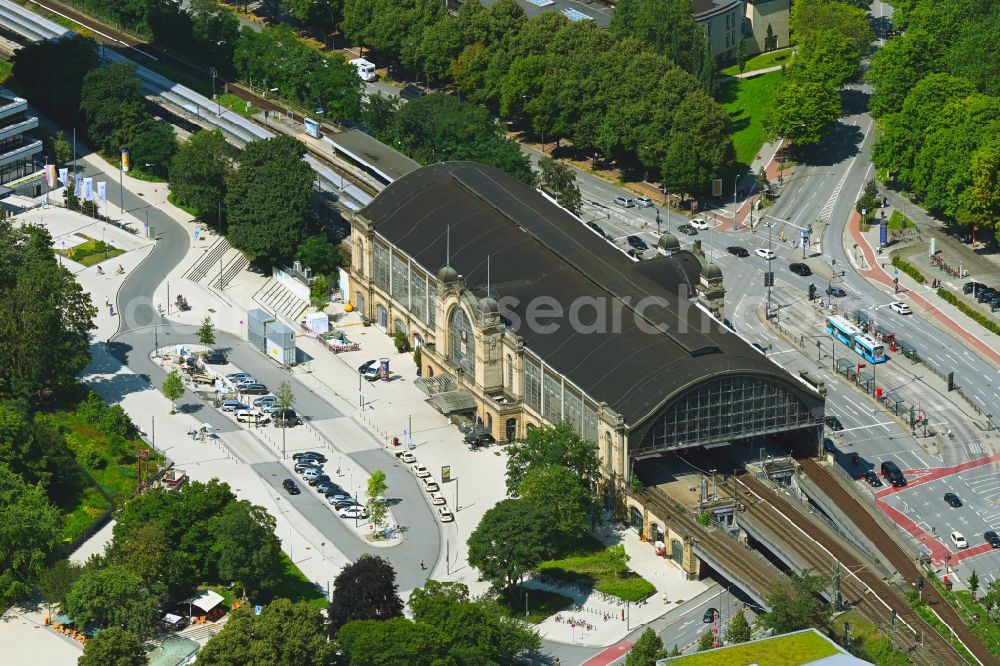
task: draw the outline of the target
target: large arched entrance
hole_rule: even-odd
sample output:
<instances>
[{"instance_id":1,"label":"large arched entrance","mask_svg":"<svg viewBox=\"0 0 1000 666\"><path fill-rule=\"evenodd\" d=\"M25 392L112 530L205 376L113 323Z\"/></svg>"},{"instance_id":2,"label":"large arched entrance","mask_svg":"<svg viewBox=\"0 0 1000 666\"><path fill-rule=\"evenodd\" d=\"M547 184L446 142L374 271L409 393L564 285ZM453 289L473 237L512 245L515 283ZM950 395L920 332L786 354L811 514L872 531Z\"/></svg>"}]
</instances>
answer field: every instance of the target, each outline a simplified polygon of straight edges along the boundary
<instances>
[{"instance_id":1,"label":"large arched entrance","mask_svg":"<svg viewBox=\"0 0 1000 666\"><path fill-rule=\"evenodd\" d=\"M643 533L643 516L639 509L634 506L630 507L630 515L629 526L641 536Z\"/></svg>"}]
</instances>

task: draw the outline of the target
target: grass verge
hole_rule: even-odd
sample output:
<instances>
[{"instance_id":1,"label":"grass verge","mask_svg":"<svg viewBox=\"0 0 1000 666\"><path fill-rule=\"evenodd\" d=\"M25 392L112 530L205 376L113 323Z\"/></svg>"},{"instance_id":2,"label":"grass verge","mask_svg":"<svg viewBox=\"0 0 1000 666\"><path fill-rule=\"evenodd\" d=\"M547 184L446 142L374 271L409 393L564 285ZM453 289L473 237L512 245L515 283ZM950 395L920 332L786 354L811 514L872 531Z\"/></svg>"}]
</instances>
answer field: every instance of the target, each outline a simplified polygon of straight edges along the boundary
<instances>
[{"instance_id":1,"label":"grass verge","mask_svg":"<svg viewBox=\"0 0 1000 666\"><path fill-rule=\"evenodd\" d=\"M887 225L888 230L895 231L901 231L907 228L915 228L915 224L907 217L897 210L893 210L893 211L889 218Z\"/></svg>"},{"instance_id":2,"label":"grass verge","mask_svg":"<svg viewBox=\"0 0 1000 666\"><path fill-rule=\"evenodd\" d=\"M558 593L544 590L525 588L521 586L514 586L499 596L496 603L509 615L514 618L533 624L537 624L556 613L565 609L572 603L572 599ZM525 608L529 610L525 617ZM525 600L527 594L527 606Z\"/></svg>"},{"instance_id":3,"label":"grass verge","mask_svg":"<svg viewBox=\"0 0 1000 666\"><path fill-rule=\"evenodd\" d=\"M749 165L766 140L766 134L763 127L762 118L784 76L780 70L744 79L735 79L721 82L719 100L730 116L732 122L731 135L736 152L737 160L741 163Z\"/></svg>"},{"instance_id":4,"label":"grass verge","mask_svg":"<svg viewBox=\"0 0 1000 666\"><path fill-rule=\"evenodd\" d=\"M192 207L181 203L177 200L174 193L170 192L167 197L167 200L173 205L187 213L193 217L197 218L198 214L196 210Z\"/></svg>"},{"instance_id":5,"label":"grass verge","mask_svg":"<svg viewBox=\"0 0 1000 666\"><path fill-rule=\"evenodd\" d=\"M967 663L975 665L979 663L977 659L957 640L952 632L937 616L928 605L919 600L919 595L916 591L910 590L906 596L910 606L923 619L940 635L952 644L952 645Z\"/></svg>"},{"instance_id":6,"label":"grass verge","mask_svg":"<svg viewBox=\"0 0 1000 666\"><path fill-rule=\"evenodd\" d=\"M608 550L597 540L589 537L584 539L580 546L561 559L543 562L536 568L540 573L586 588L590 588L629 601L639 601L655 593L655 587L636 573L626 569L624 573L616 571L615 565L608 556Z\"/></svg>"},{"instance_id":7,"label":"grass verge","mask_svg":"<svg viewBox=\"0 0 1000 666\"><path fill-rule=\"evenodd\" d=\"M247 105L247 101L231 93L225 93L219 97L222 106L246 118L252 118L252 116L261 110L251 104L248 111Z\"/></svg>"},{"instance_id":8,"label":"grass verge","mask_svg":"<svg viewBox=\"0 0 1000 666\"><path fill-rule=\"evenodd\" d=\"M748 73L759 70L781 65L787 65L790 61L792 53L791 49L780 50L761 54L747 60L745 64L744 73ZM724 76L734 76L740 74L738 66L734 64L721 70L719 73Z\"/></svg>"},{"instance_id":9,"label":"grass verge","mask_svg":"<svg viewBox=\"0 0 1000 666\"><path fill-rule=\"evenodd\" d=\"M269 597L263 600L266 602L276 598L286 598L294 602L304 601L319 608L325 608L327 604L326 594L304 575L298 567L282 552L283 569L280 581Z\"/></svg>"},{"instance_id":10,"label":"grass verge","mask_svg":"<svg viewBox=\"0 0 1000 666\"><path fill-rule=\"evenodd\" d=\"M80 234L80 236L87 239L84 243L65 250L54 250L59 254L85 266L92 266L125 253L125 251L99 240Z\"/></svg>"},{"instance_id":11,"label":"grass verge","mask_svg":"<svg viewBox=\"0 0 1000 666\"><path fill-rule=\"evenodd\" d=\"M937 589L948 602L959 614L964 622L996 657L1000 658L1000 626L991 619L985 607L974 598L972 593L966 590L956 591L949 591L937 577L933 575L928 577Z\"/></svg>"}]
</instances>

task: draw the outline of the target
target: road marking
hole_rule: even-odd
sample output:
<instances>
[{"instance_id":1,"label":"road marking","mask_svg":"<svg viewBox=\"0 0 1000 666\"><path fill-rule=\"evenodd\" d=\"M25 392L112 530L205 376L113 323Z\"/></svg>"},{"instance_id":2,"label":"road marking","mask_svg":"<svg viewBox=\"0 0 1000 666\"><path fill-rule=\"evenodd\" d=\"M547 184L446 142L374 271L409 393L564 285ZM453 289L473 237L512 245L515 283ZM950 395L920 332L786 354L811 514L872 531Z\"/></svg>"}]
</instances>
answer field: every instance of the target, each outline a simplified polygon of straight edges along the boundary
<instances>
[{"instance_id":1,"label":"road marking","mask_svg":"<svg viewBox=\"0 0 1000 666\"><path fill-rule=\"evenodd\" d=\"M850 172L850 166L845 171L840 181L835 188L833 192L828 200L821 210L817 218L826 222L829 222L836 202Z\"/></svg>"}]
</instances>

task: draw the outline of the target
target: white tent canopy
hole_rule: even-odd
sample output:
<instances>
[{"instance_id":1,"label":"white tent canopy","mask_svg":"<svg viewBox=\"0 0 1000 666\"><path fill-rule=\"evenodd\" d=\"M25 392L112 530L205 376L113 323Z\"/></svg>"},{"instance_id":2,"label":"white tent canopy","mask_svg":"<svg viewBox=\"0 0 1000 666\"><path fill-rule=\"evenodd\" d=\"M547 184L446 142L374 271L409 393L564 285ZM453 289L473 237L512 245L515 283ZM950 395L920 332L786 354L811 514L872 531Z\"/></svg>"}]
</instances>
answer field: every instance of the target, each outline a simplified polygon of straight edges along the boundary
<instances>
[{"instance_id":1,"label":"white tent canopy","mask_svg":"<svg viewBox=\"0 0 1000 666\"><path fill-rule=\"evenodd\" d=\"M210 611L223 601L223 597L219 594L211 590L203 590L185 602L190 605L198 608L206 613Z\"/></svg>"}]
</instances>

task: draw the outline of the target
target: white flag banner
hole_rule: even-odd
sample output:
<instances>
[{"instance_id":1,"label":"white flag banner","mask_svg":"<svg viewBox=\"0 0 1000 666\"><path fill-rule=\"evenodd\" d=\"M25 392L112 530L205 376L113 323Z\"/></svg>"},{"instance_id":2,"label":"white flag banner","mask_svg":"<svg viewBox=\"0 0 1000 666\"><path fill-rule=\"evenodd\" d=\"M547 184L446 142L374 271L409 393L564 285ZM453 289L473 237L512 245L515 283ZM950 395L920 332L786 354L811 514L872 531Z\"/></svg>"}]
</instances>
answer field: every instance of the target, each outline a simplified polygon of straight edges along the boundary
<instances>
[{"instance_id":1,"label":"white flag banner","mask_svg":"<svg viewBox=\"0 0 1000 666\"><path fill-rule=\"evenodd\" d=\"M94 201L93 178L91 177L87 177L83 179L83 199L86 201Z\"/></svg>"},{"instance_id":2,"label":"white flag banner","mask_svg":"<svg viewBox=\"0 0 1000 666\"><path fill-rule=\"evenodd\" d=\"M82 181L79 176L74 176L74 195L79 199L82 195Z\"/></svg>"},{"instance_id":3,"label":"white flag banner","mask_svg":"<svg viewBox=\"0 0 1000 666\"><path fill-rule=\"evenodd\" d=\"M106 182L101 181L97 183L97 194L99 202L103 204L107 202L106 191Z\"/></svg>"},{"instance_id":4,"label":"white flag banner","mask_svg":"<svg viewBox=\"0 0 1000 666\"><path fill-rule=\"evenodd\" d=\"M65 185L69 184L68 183L68 168L59 169L59 181Z\"/></svg>"}]
</instances>

